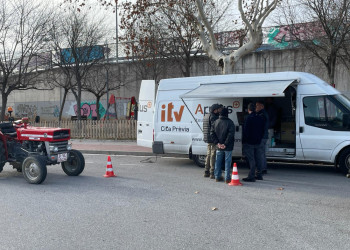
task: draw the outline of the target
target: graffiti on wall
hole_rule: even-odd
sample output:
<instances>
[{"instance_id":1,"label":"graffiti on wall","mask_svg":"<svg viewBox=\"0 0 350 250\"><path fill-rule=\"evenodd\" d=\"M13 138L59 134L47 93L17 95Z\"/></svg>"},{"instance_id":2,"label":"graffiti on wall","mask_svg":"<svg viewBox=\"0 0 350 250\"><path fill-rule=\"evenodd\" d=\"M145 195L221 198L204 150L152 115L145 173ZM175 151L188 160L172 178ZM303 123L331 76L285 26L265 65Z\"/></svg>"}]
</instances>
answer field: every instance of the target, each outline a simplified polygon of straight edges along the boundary
<instances>
[{"instance_id":1,"label":"graffiti on wall","mask_svg":"<svg viewBox=\"0 0 350 250\"><path fill-rule=\"evenodd\" d=\"M52 105L54 106L50 106L40 107L40 115L43 116L48 116L59 117L59 107L56 105Z\"/></svg>"},{"instance_id":2,"label":"graffiti on wall","mask_svg":"<svg viewBox=\"0 0 350 250\"><path fill-rule=\"evenodd\" d=\"M270 29L267 35L267 44L272 46L276 49L283 49L294 48L300 46L298 41L313 41L318 44L317 38L325 36L325 32L319 23L312 23L296 24L292 26L288 25L281 26L277 26Z\"/></svg>"},{"instance_id":3,"label":"graffiti on wall","mask_svg":"<svg viewBox=\"0 0 350 250\"><path fill-rule=\"evenodd\" d=\"M37 116L41 116L49 118L57 118L59 115L59 103L53 102L29 102L25 103L15 103L14 108L14 116L19 118L23 117L27 117L31 119L33 119Z\"/></svg>"},{"instance_id":4,"label":"graffiti on wall","mask_svg":"<svg viewBox=\"0 0 350 250\"><path fill-rule=\"evenodd\" d=\"M36 104L28 104L18 103L20 104L16 104L15 107L14 112L16 117L28 117L32 118L36 116L37 116L38 112L38 108Z\"/></svg>"},{"instance_id":5,"label":"graffiti on wall","mask_svg":"<svg viewBox=\"0 0 350 250\"><path fill-rule=\"evenodd\" d=\"M21 102L9 103L9 106L13 106L14 111L11 115L17 117L15 118L27 117L31 120L34 120L36 116L40 116L41 119L46 120L54 120L59 117L60 107L60 102L39 101L37 102L29 102L23 103ZM124 119L127 115L128 103L130 103L130 98L125 98L115 97L115 104L109 106L109 117L112 119ZM97 108L96 101L90 100L85 100L81 102L81 115L85 116L89 119L94 119L91 117L97 117ZM64 105L62 116L63 119L71 119L71 116L77 116L77 108L76 101L66 101ZM101 118L106 117L106 105L104 105L100 102L99 112Z\"/></svg>"},{"instance_id":6,"label":"graffiti on wall","mask_svg":"<svg viewBox=\"0 0 350 250\"><path fill-rule=\"evenodd\" d=\"M325 32L320 23L316 22L311 22L309 23L303 23L299 24L278 26L266 28L263 28L263 47L271 49L286 49L295 48L301 45L296 41L299 40L303 41L308 40L313 41L317 43L317 38L325 36ZM216 33L215 36L219 47L239 47L239 38L243 35L242 31L238 30L239 31L231 31ZM244 42L247 42L247 38L244 38Z\"/></svg>"},{"instance_id":7,"label":"graffiti on wall","mask_svg":"<svg viewBox=\"0 0 350 250\"><path fill-rule=\"evenodd\" d=\"M93 102L81 102L81 116L85 116L89 119L92 119L92 117L97 117L97 108L96 101L91 101ZM99 106L99 111L100 117L103 117L105 115L106 111L106 110L100 101ZM75 103L74 108L74 112L76 116L77 114L77 106Z\"/></svg>"}]
</instances>

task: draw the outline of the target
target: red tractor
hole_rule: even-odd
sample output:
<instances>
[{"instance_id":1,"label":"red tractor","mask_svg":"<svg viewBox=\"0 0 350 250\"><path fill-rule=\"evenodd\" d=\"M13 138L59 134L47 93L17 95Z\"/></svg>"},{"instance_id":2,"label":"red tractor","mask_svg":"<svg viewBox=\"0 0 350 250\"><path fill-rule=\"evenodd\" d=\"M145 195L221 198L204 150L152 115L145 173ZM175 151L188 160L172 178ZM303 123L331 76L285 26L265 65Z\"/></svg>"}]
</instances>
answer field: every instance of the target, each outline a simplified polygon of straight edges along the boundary
<instances>
[{"instance_id":1,"label":"red tractor","mask_svg":"<svg viewBox=\"0 0 350 250\"><path fill-rule=\"evenodd\" d=\"M84 169L85 165L85 161L81 152L71 148L70 139L70 129L38 127L33 127L28 124L28 117L14 123L8 122L0 123L0 173L7 161L11 166L19 172L23 172L24 177L29 183L36 184L40 184L45 180L47 173L47 165L57 164L61 163L62 168L65 173L70 176L78 176Z\"/></svg>"}]
</instances>

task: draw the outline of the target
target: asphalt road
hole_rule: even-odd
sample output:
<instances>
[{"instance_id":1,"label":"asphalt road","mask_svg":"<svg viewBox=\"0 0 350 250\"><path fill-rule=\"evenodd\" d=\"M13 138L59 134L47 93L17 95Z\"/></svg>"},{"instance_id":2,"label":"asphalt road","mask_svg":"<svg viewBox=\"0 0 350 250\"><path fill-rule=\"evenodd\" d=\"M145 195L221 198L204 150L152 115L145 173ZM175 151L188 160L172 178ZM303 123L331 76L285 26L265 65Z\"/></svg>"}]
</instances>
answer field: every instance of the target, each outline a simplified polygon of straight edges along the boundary
<instances>
[{"instance_id":1,"label":"asphalt road","mask_svg":"<svg viewBox=\"0 0 350 250\"><path fill-rule=\"evenodd\" d=\"M187 159L122 156L112 156L113 169L118 176L114 178L103 178L106 169L107 155L86 155L86 168L80 177L67 177L59 166L48 166L48 176L42 185L29 185L20 174L6 165L0 176L1 197L0 208L0 249L180 249L350 249L350 212L350 180L329 167L322 166L284 165L275 164L271 166L265 180L234 187L203 178L203 171ZM239 167L238 171L240 178L246 177L248 169Z\"/></svg>"}]
</instances>

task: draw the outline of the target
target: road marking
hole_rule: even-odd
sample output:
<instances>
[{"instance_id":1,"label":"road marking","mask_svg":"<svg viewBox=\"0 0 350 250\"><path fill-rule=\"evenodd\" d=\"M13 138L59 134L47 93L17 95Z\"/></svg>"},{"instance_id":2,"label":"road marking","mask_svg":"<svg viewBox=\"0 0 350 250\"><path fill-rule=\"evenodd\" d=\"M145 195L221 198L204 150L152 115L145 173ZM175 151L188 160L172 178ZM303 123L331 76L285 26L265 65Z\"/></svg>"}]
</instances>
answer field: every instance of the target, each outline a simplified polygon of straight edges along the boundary
<instances>
[{"instance_id":1,"label":"road marking","mask_svg":"<svg viewBox=\"0 0 350 250\"><path fill-rule=\"evenodd\" d=\"M156 156L151 156L147 155L149 156L144 155L146 156L134 155L110 155L108 156L114 157L134 157L141 158L148 157L152 157L156 158ZM190 159L186 157L171 157L169 156L165 157L161 156L157 156L158 158L171 159ZM84 155L96 156L101 155L99 156L103 155L101 156L105 155L107 156L109 155L107 154L90 154L84 153Z\"/></svg>"}]
</instances>

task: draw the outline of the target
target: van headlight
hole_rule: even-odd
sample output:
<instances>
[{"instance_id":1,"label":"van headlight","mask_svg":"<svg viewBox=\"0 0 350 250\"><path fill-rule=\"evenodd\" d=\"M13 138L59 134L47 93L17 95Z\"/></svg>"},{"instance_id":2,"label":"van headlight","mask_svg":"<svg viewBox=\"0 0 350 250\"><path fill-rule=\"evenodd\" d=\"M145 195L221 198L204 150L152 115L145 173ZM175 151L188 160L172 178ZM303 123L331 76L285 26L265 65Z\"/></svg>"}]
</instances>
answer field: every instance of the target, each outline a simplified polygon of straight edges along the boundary
<instances>
[{"instance_id":1,"label":"van headlight","mask_svg":"<svg viewBox=\"0 0 350 250\"><path fill-rule=\"evenodd\" d=\"M67 150L71 150L72 148L72 144L67 144Z\"/></svg>"},{"instance_id":2,"label":"van headlight","mask_svg":"<svg viewBox=\"0 0 350 250\"><path fill-rule=\"evenodd\" d=\"M56 146L50 146L49 148L51 152L58 152L58 147Z\"/></svg>"}]
</instances>

